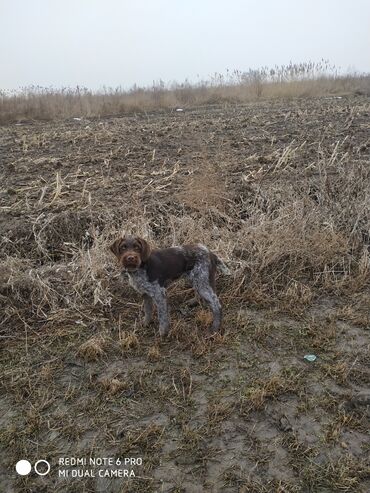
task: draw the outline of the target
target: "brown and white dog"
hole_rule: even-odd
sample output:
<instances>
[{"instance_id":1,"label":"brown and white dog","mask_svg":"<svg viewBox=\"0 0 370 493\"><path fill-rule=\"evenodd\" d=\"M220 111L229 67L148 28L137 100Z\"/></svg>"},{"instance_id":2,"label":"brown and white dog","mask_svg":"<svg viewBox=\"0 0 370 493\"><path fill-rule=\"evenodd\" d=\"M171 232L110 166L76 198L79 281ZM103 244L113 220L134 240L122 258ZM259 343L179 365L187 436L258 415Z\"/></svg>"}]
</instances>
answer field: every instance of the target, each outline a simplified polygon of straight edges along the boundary
<instances>
[{"instance_id":1,"label":"brown and white dog","mask_svg":"<svg viewBox=\"0 0 370 493\"><path fill-rule=\"evenodd\" d=\"M169 330L169 321L167 303L166 288L171 282L184 276L191 284L200 297L210 306L213 314L213 321L210 331L214 333L220 329L222 317L222 308L215 291L215 278L217 267L225 274L231 274L223 262L217 256L202 244L193 244L152 250L146 240L138 237L127 236L118 239L111 245L110 249L118 259L120 267L128 274L130 285L144 297L144 325L148 325L151 321L153 316L153 303L157 306L160 336L165 336Z\"/></svg>"}]
</instances>

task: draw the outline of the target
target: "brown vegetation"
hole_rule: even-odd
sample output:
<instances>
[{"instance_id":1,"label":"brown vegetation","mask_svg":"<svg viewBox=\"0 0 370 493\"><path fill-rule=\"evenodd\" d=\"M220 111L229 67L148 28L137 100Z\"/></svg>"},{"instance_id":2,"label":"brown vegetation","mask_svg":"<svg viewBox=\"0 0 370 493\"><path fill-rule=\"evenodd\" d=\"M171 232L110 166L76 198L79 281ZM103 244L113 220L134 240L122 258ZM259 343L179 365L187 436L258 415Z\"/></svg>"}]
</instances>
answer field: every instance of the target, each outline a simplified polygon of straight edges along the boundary
<instances>
[{"instance_id":1,"label":"brown vegetation","mask_svg":"<svg viewBox=\"0 0 370 493\"><path fill-rule=\"evenodd\" d=\"M1 308L1 380L5 392L1 396L2 486L3 491L141 491L179 491L268 492L369 491L369 467L366 461L368 404L368 319L370 267L370 156L368 96L353 96L264 101L196 108L178 113L167 111L112 118L14 124L0 127L0 143L2 155L0 298ZM185 305L193 293L180 282L169 289L172 324L169 338L161 342L154 328L141 326L140 299L120 276L108 247L119 232L138 233L160 247L200 240L224 258L234 275L218 278L218 289L224 308L224 334L211 341L203 337L210 317L204 307ZM85 457L143 457L143 466L135 468L136 480L58 479L56 462L61 455ZM8 475L19 458L51 460L52 472L47 478ZM302 356L315 353L317 361L307 363Z\"/></svg>"},{"instance_id":2,"label":"brown vegetation","mask_svg":"<svg viewBox=\"0 0 370 493\"><path fill-rule=\"evenodd\" d=\"M205 81L166 84L162 81L154 82L152 87L141 87L135 86L129 90L108 88L94 92L86 88L68 88L58 89L33 86L14 91L0 91L0 123L30 120L46 120L70 118L116 116L130 113L183 108L224 103L245 103L262 99L288 98L351 94L370 94L370 76L366 74L355 74L343 75L326 60L316 63L302 63L270 68L265 67L255 70L226 72L226 75L216 74Z\"/></svg>"}]
</instances>

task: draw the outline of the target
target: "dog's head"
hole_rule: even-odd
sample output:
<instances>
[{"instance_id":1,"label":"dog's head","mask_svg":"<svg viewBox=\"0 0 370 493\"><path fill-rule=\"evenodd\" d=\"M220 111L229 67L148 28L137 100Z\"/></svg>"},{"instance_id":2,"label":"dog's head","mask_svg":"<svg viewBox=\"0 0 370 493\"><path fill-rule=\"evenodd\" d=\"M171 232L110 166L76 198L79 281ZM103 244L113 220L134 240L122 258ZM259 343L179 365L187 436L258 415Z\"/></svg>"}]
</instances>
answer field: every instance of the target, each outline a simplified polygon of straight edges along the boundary
<instances>
[{"instance_id":1,"label":"dog's head","mask_svg":"<svg viewBox=\"0 0 370 493\"><path fill-rule=\"evenodd\" d=\"M119 238L109 247L111 251L117 258L121 267L129 271L137 270L144 262L146 262L150 255L150 247L147 241L139 237L125 236L127 237Z\"/></svg>"}]
</instances>

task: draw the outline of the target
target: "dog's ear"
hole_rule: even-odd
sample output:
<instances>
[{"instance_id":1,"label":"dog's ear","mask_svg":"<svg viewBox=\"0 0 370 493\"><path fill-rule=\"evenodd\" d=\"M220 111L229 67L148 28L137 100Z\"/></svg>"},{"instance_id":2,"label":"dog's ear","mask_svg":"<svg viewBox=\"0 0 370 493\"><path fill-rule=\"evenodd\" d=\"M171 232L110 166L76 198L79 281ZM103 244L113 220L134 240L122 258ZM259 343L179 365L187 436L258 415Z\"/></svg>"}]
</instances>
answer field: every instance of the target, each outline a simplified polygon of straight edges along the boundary
<instances>
[{"instance_id":1,"label":"dog's ear","mask_svg":"<svg viewBox=\"0 0 370 493\"><path fill-rule=\"evenodd\" d=\"M149 243L145 240L141 238L138 237L137 240L141 247L141 258L142 262L143 262L147 261L150 255L151 249Z\"/></svg>"},{"instance_id":2,"label":"dog's ear","mask_svg":"<svg viewBox=\"0 0 370 493\"><path fill-rule=\"evenodd\" d=\"M120 247L124 240L122 239L124 238L117 238L119 239L115 240L113 244L109 247L111 252L117 257L119 257L120 249Z\"/></svg>"}]
</instances>

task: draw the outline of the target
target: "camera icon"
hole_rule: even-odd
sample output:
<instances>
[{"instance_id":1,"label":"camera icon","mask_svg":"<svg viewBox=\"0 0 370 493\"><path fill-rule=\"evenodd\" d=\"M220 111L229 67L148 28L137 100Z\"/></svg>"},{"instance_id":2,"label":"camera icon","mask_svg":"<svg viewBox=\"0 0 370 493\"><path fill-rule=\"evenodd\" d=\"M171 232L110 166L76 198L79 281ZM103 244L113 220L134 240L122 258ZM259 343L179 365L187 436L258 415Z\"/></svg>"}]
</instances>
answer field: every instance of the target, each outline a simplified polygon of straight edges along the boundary
<instances>
[{"instance_id":1,"label":"camera icon","mask_svg":"<svg viewBox=\"0 0 370 493\"><path fill-rule=\"evenodd\" d=\"M39 476L43 476L47 475L50 471L51 466L49 462L43 459L37 461L34 465L34 470ZM32 467L31 463L27 460L24 459L17 462L15 467L16 471L19 475L24 476L28 475L31 471Z\"/></svg>"}]
</instances>

